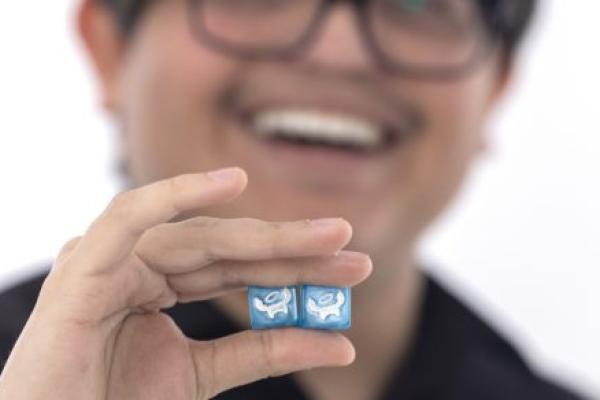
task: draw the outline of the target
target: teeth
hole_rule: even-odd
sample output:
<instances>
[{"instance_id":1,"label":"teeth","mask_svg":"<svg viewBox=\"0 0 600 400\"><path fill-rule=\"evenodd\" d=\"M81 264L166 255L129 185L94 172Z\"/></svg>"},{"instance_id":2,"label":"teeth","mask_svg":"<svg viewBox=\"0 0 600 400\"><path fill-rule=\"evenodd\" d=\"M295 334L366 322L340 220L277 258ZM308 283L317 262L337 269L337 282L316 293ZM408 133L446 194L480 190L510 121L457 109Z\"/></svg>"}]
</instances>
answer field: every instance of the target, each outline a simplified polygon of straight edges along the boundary
<instances>
[{"instance_id":1,"label":"teeth","mask_svg":"<svg viewBox=\"0 0 600 400\"><path fill-rule=\"evenodd\" d=\"M256 115L254 121L255 128L258 133L267 137L281 137L293 139L304 139L336 145L346 145L364 148L372 148L381 144L383 140L382 129L375 124L364 119L353 116L327 113L309 110L291 109L280 109L261 112Z\"/></svg>"}]
</instances>

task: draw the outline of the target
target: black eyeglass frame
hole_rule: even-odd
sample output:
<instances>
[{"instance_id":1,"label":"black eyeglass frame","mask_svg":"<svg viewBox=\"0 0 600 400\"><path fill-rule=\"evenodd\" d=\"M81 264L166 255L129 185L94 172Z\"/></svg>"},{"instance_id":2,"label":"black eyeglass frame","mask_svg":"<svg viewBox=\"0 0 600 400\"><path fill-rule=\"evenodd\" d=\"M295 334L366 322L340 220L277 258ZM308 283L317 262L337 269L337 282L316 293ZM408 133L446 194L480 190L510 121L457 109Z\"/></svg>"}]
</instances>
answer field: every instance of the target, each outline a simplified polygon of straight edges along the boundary
<instances>
[{"instance_id":1,"label":"black eyeglass frame","mask_svg":"<svg viewBox=\"0 0 600 400\"><path fill-rule=\"evenodd\" d=\"M367 4L369 0L322 0L310 23L306 27L302 35L293 43L285 47L269 49L262 49L243 47L216 36L206 29L199 16L202 12L202 7L205 0L187 0L189 22L192 32L196 39L216 50L232 56L250 60L261 59L273 59L292 60L301 56L302 52L312 43L317 36L324 20L335 3L342 2L352 3L362 40L368 50L385 72L395 75L399 75L418 80L453 80L465 76L476 67L502 44L504 35L507 29L503 16L502 10L497 9L500 2L492 0L476 0L479 11L486 25L489 35L489 41L482 43L469 59L459 65L443 67L430 67L405 63L401 63L391 60L379 46L374 36L367 12ZM483 7L491 7L490 18L486 19L483 11Z\"/></svg>"}]
</instances>

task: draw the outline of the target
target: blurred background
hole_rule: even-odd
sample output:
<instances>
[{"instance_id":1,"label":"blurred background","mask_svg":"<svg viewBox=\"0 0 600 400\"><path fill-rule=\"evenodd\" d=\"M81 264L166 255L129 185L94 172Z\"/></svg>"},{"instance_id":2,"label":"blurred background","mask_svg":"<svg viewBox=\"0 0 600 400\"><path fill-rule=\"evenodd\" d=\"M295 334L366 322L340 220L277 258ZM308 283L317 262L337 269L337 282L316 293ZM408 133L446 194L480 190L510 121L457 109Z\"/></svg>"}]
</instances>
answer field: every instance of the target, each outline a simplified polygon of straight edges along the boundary
<instances>
[{"instance_id":1,"label":"blurred background","mask_svg":"<svg viewBox=\"0 0 600 400\"><path fill-rule=\"evenodd\" d=\"M492 144L489 154L480 161L459 198L427 236L421 250L431 269L510 336L538 369L561 382L574 386L593 398L600 398L600 100L600 47L595 43L600 36L600 2L587 0L542 0L542 8L525 46L513 87L489 126ZM95 83L73 29L74 0L57 0L38 2L6 2L0 4L0 244L0 290L48 265L66 239L81 234L119 188L115 169L116 151L114 128L97 105Z\"/></svg>"}]
</instances>

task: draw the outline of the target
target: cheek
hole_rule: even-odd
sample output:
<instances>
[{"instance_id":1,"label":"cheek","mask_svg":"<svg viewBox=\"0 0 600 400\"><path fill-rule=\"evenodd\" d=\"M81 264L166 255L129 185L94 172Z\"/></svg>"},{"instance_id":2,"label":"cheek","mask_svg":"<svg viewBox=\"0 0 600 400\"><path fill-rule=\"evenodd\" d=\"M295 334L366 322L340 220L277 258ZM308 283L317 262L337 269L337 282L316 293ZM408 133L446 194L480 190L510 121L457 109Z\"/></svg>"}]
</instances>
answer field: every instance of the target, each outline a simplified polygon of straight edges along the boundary
<instances>
[{"instance_id":1,"label":"cheek","mask_svg":"<svg viewBox=\"0 0 600 400\"><path fill-rule=\"evenodd\" d=\"M427 121L426 129L407 154L407 158L398 160L398 170L404 168L407 172L403 181L396 185L396 198L402 201L404 207L398 208L398 217L410 232L419 232L446 207L458 190L480 148L484 129L483 125L494 91L493 86L496 79L486 70L472 75L467 79L450 83L414 83L408 88L425 113Z\"/></svg>"},{"instance_id":2,"label":"cheek","mask_svg":"<svg viewBox=\"0 0 600 400\"><path fill-rule=\"evenodd\" d=\"M425 198L429 199L428 209L426 213L435 214L444 207L459 188L476 153L480 143L482 130L481 121L482 110L478 101L474 101L473 97L480 97L475 95L469 82L465 82L461 85L450 85L437 90L428 103L429 111L429 126L428 133L421 144L420 154L417 161L417 186L421 186Z\"/></svg>"},{"instance_id":3,"label":"cheek","mask_svg":"<svg viewBox=\"0 0 600 400\"><path fill-rule=\"evenodd\" d=\"M493 93L491 85L492 79L482 74L478 74L467 80L445 85L424 91L428 98L427 103L430 126L425 145L431 152L435 152L440 160L440 164L444 160L457 162L461 164L469 162L476 154L482 139L487 112Z\"/></svg>"},{"instance_id":4,"label":"cheek","mask_svg":"<svg viewBox=\"0 0 600 400\"><path fill-rule=\"evenodd\" d=\"M217 54L199 45L191 36L187 26L180 22L186 19L175 10L170 13L160 12L162 21L155 23L149 18L130 49L122 80L120 119L123 124L125 149L132 178L140 184L186 172L211 169L222 162L217 157L223 145L223 135L218 134L222 129L222 111L218 100L224 91L224 87L242 67L235 61Z\"/></svg>"}]
</instances>

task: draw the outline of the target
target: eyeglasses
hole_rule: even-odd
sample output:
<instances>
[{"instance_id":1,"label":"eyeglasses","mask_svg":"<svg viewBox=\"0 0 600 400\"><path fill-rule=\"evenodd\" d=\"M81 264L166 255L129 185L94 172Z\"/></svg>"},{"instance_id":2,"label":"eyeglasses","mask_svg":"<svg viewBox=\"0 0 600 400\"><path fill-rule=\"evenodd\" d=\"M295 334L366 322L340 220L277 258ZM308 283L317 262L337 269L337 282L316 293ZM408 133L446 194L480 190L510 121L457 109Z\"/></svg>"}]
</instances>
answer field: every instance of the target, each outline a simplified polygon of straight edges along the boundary
<instances>
[{"instance_id":1,"label":"eyeglasses","mask_svg":"<svg viewBox=\"0 0 600 400\"><path fill-rule=\"evenodd\" d=\"M354 7L356 19L364 43L372 55L383 68L392 73L427 79L458 77L476 65L489 53L499 41L495 26L484 0L188 0L190 20L194 34L204 43L217 50L242 58L293 58L299 56L314 40L335 3L351 3Z\"/></svg>"}]
</instances>

